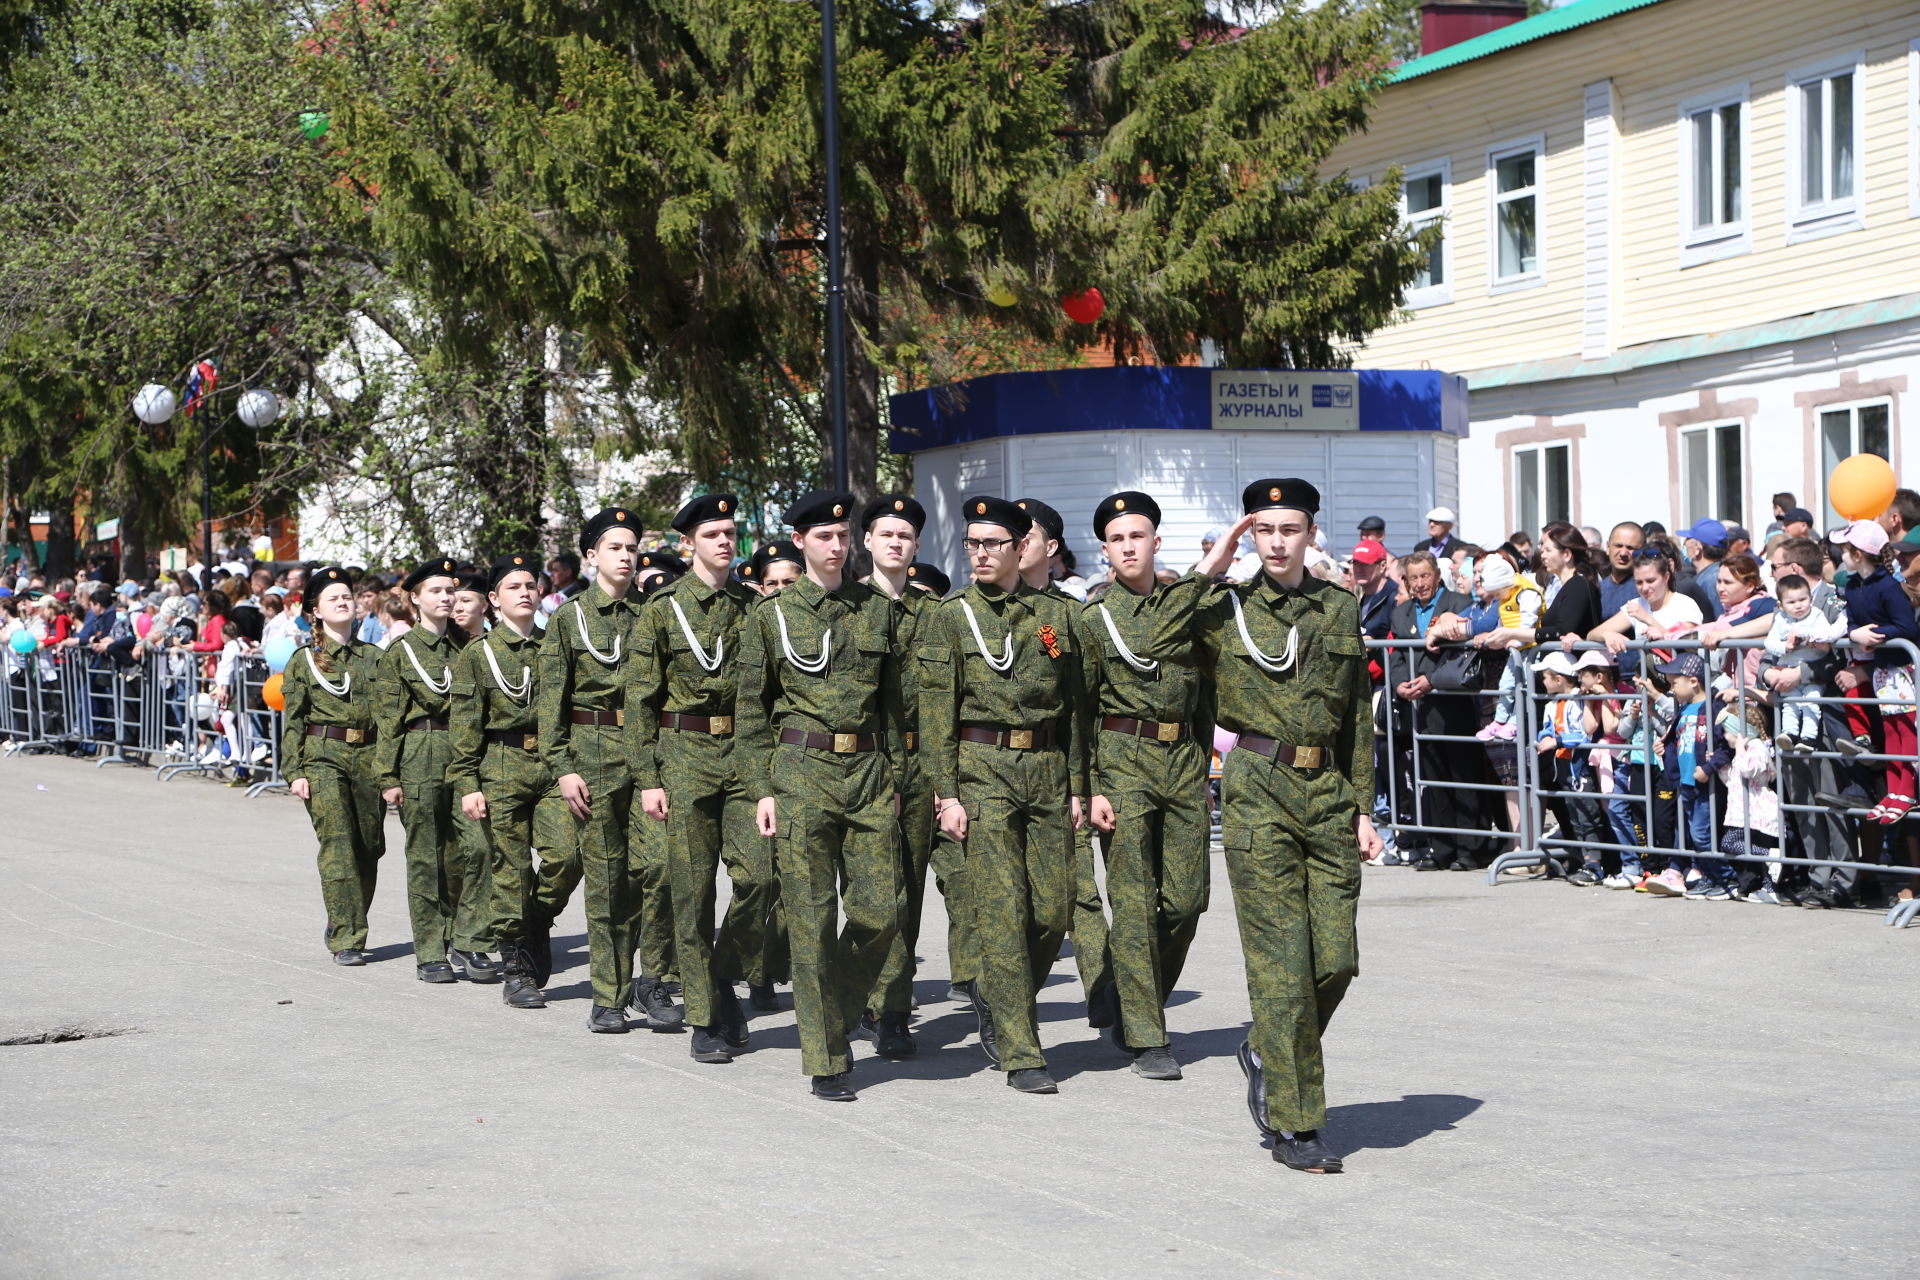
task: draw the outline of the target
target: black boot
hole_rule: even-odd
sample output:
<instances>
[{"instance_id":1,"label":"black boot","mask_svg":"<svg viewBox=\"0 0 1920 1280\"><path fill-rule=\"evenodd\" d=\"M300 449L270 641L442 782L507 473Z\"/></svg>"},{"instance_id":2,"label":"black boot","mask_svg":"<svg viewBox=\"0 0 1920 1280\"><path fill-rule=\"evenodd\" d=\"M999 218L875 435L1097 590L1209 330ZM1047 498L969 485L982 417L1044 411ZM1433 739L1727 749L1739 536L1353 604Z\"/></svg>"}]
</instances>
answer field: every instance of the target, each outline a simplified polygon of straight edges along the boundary
<instances>
[{"instance_id":1,"label":"black boot","mask_svg":"<svg viewBox=\"0 0 1920 1280\"><path fill-rule=\"evenodd\" d=\"M537 986L544 988L550 981L552 974L551 920L543 921L530 921L523 942L530 961L532 976Z\"/></svg>"},{"instance_id":2,"label":"black boot","mask_svg":"<svg viewBox=\"0 0 1920 1280\"><path fill-rule=\"evenodd\" d=\"M730 982L720 984L716 987L714 999L715 1009L714 1028L729 1047L736 1048L745 1048L749 1040L748 1019Z\"/></svg>"},{"instance_id":3,"label":"black boot","mask_svg":"<svg viewBox=\"0 0 1920 1280\"><path fill-rule=\"evenodd\" d=\"M501 945L501 965L503 973L503 1001L508 1007L534 1009L547 1007L544 995L534 977L532 962L524 939L510 939Z\"/></svg>"},{"instance_id":4,"label":"black boot","mask_svg":"<svg viewBox=\"0 0 1920 1280\"><path fill-rule=\"evenodd\" d=\"M850 1071L836 1074L811 1077L811 1091L815 1097L830 1101L853 1101L858 1097L853 1087Z\"/></svg>"},{"instance_id":5,"label":"black boot","mask_svg":"<svg viewBox=\"0 0 1920 1280\"><path fill-rule=\"evenodd\" d=\"M1100 1029L1114 1026L1118 1020L1119 1008L1116 984L1110 979L1099 982L1087 996L1088 1019L1090 1027Z\"/></svg>"},{"instance_id":6,"label":"black boot","mask_svg":"<svg viewBox=\"0 0 1920 1280\"><path fill-rule=\"evenodd\" d=\"M883 1057L898 1059L914 1056L917 1051L917 1045L909 1031L909 1015L904 1011L882 1013L878 1026L877 1051Z\"/></svg>"},{"instance_id":7,"label":"black boot","mask_svg":"<svg viewBox=\"0 0 1920 1280\"><path fill-rule=\"evenodd\" d=\"M779 1006L777 994L772 984L749 984L749 1003L754 1010L765 1012L778 1010Z\"/></svg>"},{"instance_id":8,"label":"black boot","mask_svg":"<svg viewBox=\"0 0 1920 1280\"><path fill-rule=\"evenodd\" d=\"M1000 1057L997 1044L997 1036L990 1007L980 990L978 980L972 980L968 985L970 998L976 1013L980 1045L991 1065L997 1069L1000 1065Z\"/></svg>"},{"instance_id":9,"label":"black boot","mask_svg":"<svg viewBox=\"0 0 1920 1280\"><path fill-rule=\"evenodd\" d=\"M733 1059L726 1042L717 1027L693 1027L690 1043L690 1055L694 1061L709 1064L720 1064L731 1063Z\"/></svg>"},{"instance_id":10,"label":"black boot","mask_svg":"<svg viewBox=\"0 0 1920 1280\"><path fill-rule=\"evenodd\" d=\"M624 1009L604 1007L595 1005L590 1012L588 1022L589 1030L598 1033L625 1034L629 1029Z\"/></svg>"},{"instance_id":11,"label":"black boot","mask_svg":"<svg viewBox=\"0 0 1920 1280\"><path fill-rule=\"evenodd\" d=\"M500 973L490 956L481 952L463 951L456 949L450 952L454 963L468 981L481 984L499 981Z\"/></svg>"}]
</instances>

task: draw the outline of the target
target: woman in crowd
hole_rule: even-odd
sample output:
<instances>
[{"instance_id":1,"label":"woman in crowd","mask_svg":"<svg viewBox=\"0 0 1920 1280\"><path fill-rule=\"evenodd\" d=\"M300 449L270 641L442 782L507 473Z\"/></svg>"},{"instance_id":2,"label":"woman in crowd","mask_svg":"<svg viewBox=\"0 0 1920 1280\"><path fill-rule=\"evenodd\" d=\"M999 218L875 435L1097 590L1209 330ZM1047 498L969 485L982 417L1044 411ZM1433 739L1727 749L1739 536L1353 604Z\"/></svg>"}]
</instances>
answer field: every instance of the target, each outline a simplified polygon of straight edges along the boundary
<instances>
[{"instance_id":1,"label":"woman in crowd","mask_svg":"<svg viewBox=\"0 0 1920 1280\"><path fill-rule=\"evenodd\" d=\"M1628 602L1612 618L1606 619L1587 633L1588 640L1603 642L1615 656L1623 652L1631 641L1659 640L1691 633L1702 622L1702 613L1696 601L1674 590L1674 566L1666 551L1658 547L1647 547L1634 554L1633 575L1638 598Z\"/></svg>"}]
</instances>

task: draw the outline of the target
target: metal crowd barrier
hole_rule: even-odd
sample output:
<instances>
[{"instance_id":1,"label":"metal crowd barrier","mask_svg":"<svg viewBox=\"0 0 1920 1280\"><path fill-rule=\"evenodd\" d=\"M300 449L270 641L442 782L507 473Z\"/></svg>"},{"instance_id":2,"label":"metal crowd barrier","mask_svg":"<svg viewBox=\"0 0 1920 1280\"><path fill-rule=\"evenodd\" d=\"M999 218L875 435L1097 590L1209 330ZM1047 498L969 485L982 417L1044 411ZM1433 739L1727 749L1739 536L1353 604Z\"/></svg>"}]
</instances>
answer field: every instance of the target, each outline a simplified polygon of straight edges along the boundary
<instances>
[{"instance_id":1,"label":"metal crowd barrier","mask_svg":"<svg viewBox=\"0 0 1920 1280\"><path fill-rule=\"evenodd\" d=\"M1485 870L1491 886L1507 867L1540 867L1548 875L1561 873L1556 861L1605 851L1652 862L1699 859L1920 876L1920 867L1891 862L1858 859L1859 831L1836 828L1856 858L1799 857L1794 851L1811 823L1863 818L1873 810L1839 802L1849 768L1903 762L1920 769L1920 750L1909 756L1870 751L1845 753L1830 748L1836 736L1852 737L1842 713L1846 706L1912 706L1893 698L1807 694L1801 701L1821 711L1823 742L1820 750L1786 752L1770 746L1778 719L1770 715L1767 728L1782 828L1776 848L1755 849L1750 818L1733 829L1745 831L1740 853L1722 849L1721 805L1710 805L1708 849L1687 849L1679 794L1662 802L1659 785L1662 764L1647 741L1569 743L1575 752L1609 751L1624 760L1639 754L1634 791L1560 790L1548 786L1536 748L1544 702L1563 695L1579 706L1605 700L1638 702L1640 726L1650 725L1655 697L1642 682L1634 692L1593 694L1544 695L1530 666L1553 650L1545 645L1519 651L1526 662L1514 706L1515 782L1510 785L1427 777L1436 761L1447 760L1446 774L1458 773L1459 753L1498 747L1463 733L1434 732L1422 725L1424 709L1394 692L1413 675L1413 651L1428 649L1423 640L1368 641L1387 677L1377 729L1385 739L1385 787L1395 833L1512 840L1513 847L1494 856ZM1765 646L1759 639L1706 642L1690 637L1629 643L1615 661L1622 675L1648 676L1660 659L1656 651L1707 654L1711 716L1731 704L1745 722L1750 698L1744 679L1730 683L1736 695L1728 704L1711 687L1717 653L1743 655ZM1463 827L1430 821L1428 810L1437 791L1451 804L1457 792L1498 792L1516 804L1519 818L1510 832L1494 826ZM1634 841L1575 839L1573 831L1545 832L1542 803L1552 801L1569 813L1573 804L1597 807L1610 830L1616 804L1636 813ZM1477 680L1472 686L1431 691L1422 699L1473 699L1475 724L1480 703L1498 693ZM1920 916L1920 897L1892 904L1885 923L1904 928ZM1664 826L1654 806L1671 805L1673 840L1664 844L1656 838ZM1905 640L1881 646L1899 649L1911 663L1920 664L1920 650ZM1458 655L1468 645L1436 645L1435 656ZM1905 820L1882 827L1890 840L1905 828ZM1493 650L1489 672L1495 676L1505 651ZM1605 650L1603 644L1581 641L1573 651ZM1828 778L1832 800L1812 794ZM1843 642L1834 648L1860 655L1856 647ZM1920 806L1909 817L1920 821ZM1793 815L1809 815L1796 825Z\"/></svg>"},{"instance_id":2,"label":"metal crowd barrier","mask_svg":"<svg viewBox=\"0 0 1920 1280\"><path fill-rule=\"evenodd\" d=\"M260 695L270 672L258 656L234 655L226 680L215 678L218 654L152 651L130 661L78 648L5 654L6 696L0 704L0 737L6 751L59 751L90 756L99 768L117 762L153 768L162 782L185 773L245 780L249 797L287 787L278 769L282 714L266 706Z\"/></svg>"}]
</instances>

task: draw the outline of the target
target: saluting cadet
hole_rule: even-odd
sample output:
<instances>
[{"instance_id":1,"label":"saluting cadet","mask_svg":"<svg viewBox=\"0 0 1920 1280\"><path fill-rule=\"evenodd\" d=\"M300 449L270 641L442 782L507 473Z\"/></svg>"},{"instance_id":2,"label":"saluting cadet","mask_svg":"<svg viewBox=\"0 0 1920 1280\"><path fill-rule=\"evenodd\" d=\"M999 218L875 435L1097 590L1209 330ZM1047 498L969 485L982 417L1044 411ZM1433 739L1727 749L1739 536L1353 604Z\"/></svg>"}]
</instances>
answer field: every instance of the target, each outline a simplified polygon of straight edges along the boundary
<instances>
[{"instance_id":1,"label":"saluting cadet","mask_svg":"<svg viewBox=\"0 0 1920 1280\"><path fill-rule=\"evenodd\" d=\"M1304 571L1320 501L1317 489L1302 478L1255 480L1243 493L1244 516L1193 571L1203 577L1224 571L1240 538L1251 529L1262 572L1248 582L1222 585L1195 619L1199 643L1214 674L1219 725L1240 736L1222 766L1223 842L1244 954L1252 1012L1252 1035L1238 1055L1249 1082L1248 1103L1256 1125L1274 1137L1273 1159L1305 1172L1339 1173L1341 1164L1320 1135L1326 1120L1321 1036L1358 969L1355 921L1362 860L1382 847L1368 815L1374 790L1369 673L1354 595Z\"/></svg>"},{"instance_id":2,"label":"saluting cadet","mask_svg":"<svg viewBox=\"0 0 1920 1280\"><path fill-rule=\"evenodd\" d=\"M1161 587L1155 575L1160 507L1144 492L1112 494L1098 505L1091 523L1113 569L1113 585L1098 601L1082 606L1076 618L1085 693L1094 722L1089 744L1092 793L1088 825L1099 833L1113 915L1107 947L1120 1005L1112 1039L1133 1057L1133 1071L1151 1080L1178 1080L1182 1072L1169 1047L1163 1008L1180 975L1208 897L1209 819L1206 789L1212 737L1209 681L1191 640L1165 645L1159 658L1146 658L1163 630L1184 635L1211 585L1193 577L1174 587Z\"/></svg>"},{"instance_id":3,"label":"saluting cadet","mask_svg":"<svg viewBox=\"0 0 1920 1280\"><path fill-rule=\"evenodd\" d=\"M499 973L485 951L490 920L490 882L447 777L452 752L448 735L453 663L459 649L448 629L459 579L453 560L442 555L421 563L402 582L416 612L416 624L391 642L381 659L375 702L378 736L372 752L375 775L386 801L398 806L405 831L408 899L418 978L431 983L454 983L458 975L448 960L450 947L461 972L473 982L496 982Z\"/></svg>"},{"instance_id":4,"label":"saluting cadet","mask_svg":"<svg viewBox=\"0 0 1920 1280\"><path fill-rule=\"evenodd\" d=\"M919 650L922 750L945 834L966 844L967 880L980 966L973 993L984 1049L1014 1088L1031 1093L1057 1093L1040 1048L1035 997L1061 947L1071 916L1073 885L1073 830L1081 820L1087 777L1083 728L1079 722L1080 678L1068 600L1032 590L1019 576L1022 541L1035 533L1033 518L1011 502L978 495L962 504L974 584L944 603L929 624Z\"/></svg>"},{"instance_id":5,"label":"saluting cadet","mask_svg":"<svg viewBox=\"0 0 1920 1280\"><path fill-rule=\"evenodd\" d=\"M282 766L292 794L304 801L319 843L318 870L327 917L325 942L337 965L357 966L366 964L367 913L375 891L377 862L384 852L384 803L376 783L369 745L375 741L374 704L380 649L354 637L352 580L342 568L330 566L312 573L305 585L308 614L314 625L313 641L288 663L283 676L284 712Z\"/></svg>"},{"instance_id":6,"label":"saluting cadet","mask_svg":"<svg viewBox=\"0 0 1920 1280\"><path fill-rule=\"evenodd\" d=\"M797 545L789 540L770 540L757 549L739 571L743 581L761 595L771 595L796 581L804 571L804 560Z\"/></svg>"},{"instance_id":7,"label":"saluting cadet","mask_svg":"<svg viewBox=\"0 0 1920 1280\"><path fill-rule=\"evenodd\" d=\"M1119 1009L1108 943L1108 920L1095 872L1094 830L1084 822L1074 830L1074 901L1069 933L1087 1007L1089 1025L1096 1028L1114 1027ZM1051 560L1064 543L1064 521L1058 510L1036 499L1022 498L1016 504L1034 519L1034 534L1022 544L1020 567L1021 578L1030 589L1062 598L1070 598L1051 581Z\"/></svg>"},{"instance_id":8,"label":"saluting cadet","mask_svg":"<svg viewBox=\"0 0 1920 1280\"><path fill-rule=\"evenodd\" d=\"M917 945L933 831L932 796L917 757L917 663L911 660L918 629L939 603L907 588L927 516L921 504L910 496L890 494L879 496L862 508L860 523L864 545L874 564L865 584L896 602L895 634L897 651L906 657L901 666L905 735L904 748L897 757L897 790L901 797L901 850L906 899L900 927L859 1024L860 1037L871 1040L882 1057L897 1058L914 1055L918 1048L909 1030Z\"/></svg>"},{"instance_id":9,"label":"saluting cadet","mask_svg":"<svg viewBox=\"0 0 1920 1280\"><path fill-rule=\"evenodd\" d=\"M791 944L795 1007L805 1070L815 1096L832 1101L854 1100L848 1034L874 984L900 922L903 891L897 828L896 758L904 750L899 662L894 649L894 603L864 584L843 579L853 501L851 494L814 491L800 499L785 513L808 564L804 577L753 608L743 633L737 713L739 766L762 835L774 837ZM835 924L843 911L846 923L836 942Z\"/></svg>"},{"instance_id":10,"label":"saluting cadet","mask_svg":"<svg viewBox=\"0 0 1920 1280\"><path fill-rule=\"evenodd\" d=\"M672 519L692 560L691 572L657 592L641 610L633 647L634 676L628 695L630 754L645 818L664 825L676 947L685 1001L685 1020L694 1028L689 1051L696 1062L725 1063L748 1042L748 1021L733 990L733 979L760 962L777 895L771 844L755 831L753 804L742 787L734 760L736 683L741 627L754 594L729 576L736 536L737 496L726 492L692 499ZM715 942L716 872L723 861L732 883L731 901Z\"/></svg>"},{"instance_id":11,"label":"saluting cadet","mask_svg":"<svg viewBox=\"0 0 1920 1280\"><path fill-rule=\"evenodd\" d=\"M638 899L630 867L628 845L633 781L622 734L627 648L637 615L628 597L638 559L638 518L625 508L606 508L585 522L580 546L597 575L588 590L562 604L551 617L540 648L535 702L537 744L574 820L584 880L593 1006L587 1019L590 1031L622 1034L629 1029L622 1009L629 1000Z\"/></svg>"},{"instance_id":12,"label":"saluting cadet","mask_svg":"<svg viewBox=\"0 0 1920 1280\"><path fill-rule=\"evenodd\" d=\"M489 600L500 624L462 650L455 662L449 736L453 747L448 781L465 814L485 840L492 884L490 937L499 946L504 980L503 1001L514 1008L545 1008L543 988L551 973L550 929L582 877L572 820L554 777L538 752L534 698L539 642L533 631L539 604L536 557L526 552L497 557L491 565Z\"/></svg>"}]
</instances>

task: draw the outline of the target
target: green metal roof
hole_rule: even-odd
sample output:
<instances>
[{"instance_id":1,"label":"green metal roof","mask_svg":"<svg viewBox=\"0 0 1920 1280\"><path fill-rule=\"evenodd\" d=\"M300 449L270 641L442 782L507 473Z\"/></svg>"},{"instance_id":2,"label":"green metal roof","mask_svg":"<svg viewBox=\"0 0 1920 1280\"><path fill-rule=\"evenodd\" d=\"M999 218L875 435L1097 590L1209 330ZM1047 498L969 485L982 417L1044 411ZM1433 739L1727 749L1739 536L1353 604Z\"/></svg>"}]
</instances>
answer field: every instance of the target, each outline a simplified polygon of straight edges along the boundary
<instances>
[{"instance_id":1,"label":"green metal roof","mask_svg":"<svg viewBox=\"0 0 1920 1280\"><path fill-rule=\"evenodd\" d=\"M1468 62L1658 3L1663 0L1576 0L1570 3L1404 63L1389 77L1389 83L1398 83Z\"/></svg>"}]
</instances>

